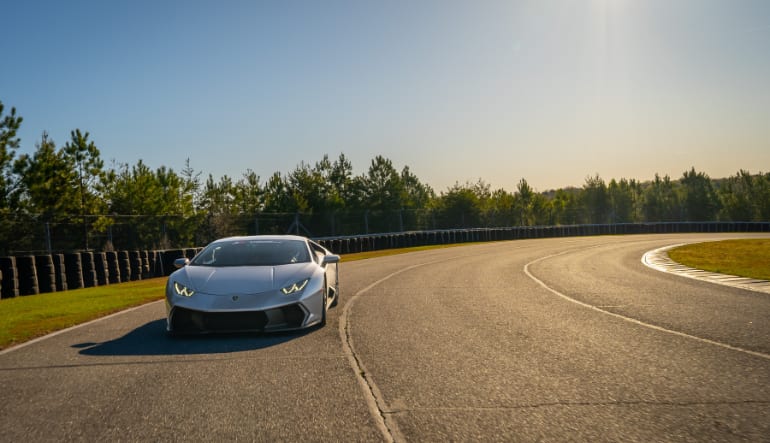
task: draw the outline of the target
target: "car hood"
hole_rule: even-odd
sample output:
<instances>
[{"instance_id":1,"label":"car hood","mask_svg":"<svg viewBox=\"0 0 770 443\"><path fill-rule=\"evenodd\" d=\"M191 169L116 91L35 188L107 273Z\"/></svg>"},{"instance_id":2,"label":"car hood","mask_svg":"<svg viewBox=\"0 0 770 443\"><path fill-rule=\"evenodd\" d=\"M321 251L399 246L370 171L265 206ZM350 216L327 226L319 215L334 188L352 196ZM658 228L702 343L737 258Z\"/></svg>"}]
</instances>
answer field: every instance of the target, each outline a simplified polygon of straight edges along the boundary
<instances>
[{"instance_id":1,"label":"car hood","mask_svg":"<svg viewBox=\"0 0 770 443\"><path fill-rule=\"evenodd\" d=\"M300 263L276 266L247 266L225 267L197 266L186 266L180 270L179 280L190 286L195 291L214 295L243 294L252 294L275 290L288 286L298 281L313 276L314 263Z\"/></svg>"}]
</instances>

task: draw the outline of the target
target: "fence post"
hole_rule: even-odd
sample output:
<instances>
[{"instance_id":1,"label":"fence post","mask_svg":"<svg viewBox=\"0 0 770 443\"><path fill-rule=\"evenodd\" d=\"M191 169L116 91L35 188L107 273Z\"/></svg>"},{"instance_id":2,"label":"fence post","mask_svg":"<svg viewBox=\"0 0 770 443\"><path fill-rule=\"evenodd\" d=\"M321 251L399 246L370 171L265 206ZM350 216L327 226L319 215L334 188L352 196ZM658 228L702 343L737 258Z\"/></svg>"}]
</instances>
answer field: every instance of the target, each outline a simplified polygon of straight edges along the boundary
<instances>
[{"instance_id":1,"label":"fence post","mask_svg":"<svg viewBox=\"0 0 770 443\"><path fill-rule=\"evenodd\" d=\"M50 223L46 221L45 225L46 239L47 252L49 255L52 254L52 243L50 231Z\"/></svg>"}]
</instances>

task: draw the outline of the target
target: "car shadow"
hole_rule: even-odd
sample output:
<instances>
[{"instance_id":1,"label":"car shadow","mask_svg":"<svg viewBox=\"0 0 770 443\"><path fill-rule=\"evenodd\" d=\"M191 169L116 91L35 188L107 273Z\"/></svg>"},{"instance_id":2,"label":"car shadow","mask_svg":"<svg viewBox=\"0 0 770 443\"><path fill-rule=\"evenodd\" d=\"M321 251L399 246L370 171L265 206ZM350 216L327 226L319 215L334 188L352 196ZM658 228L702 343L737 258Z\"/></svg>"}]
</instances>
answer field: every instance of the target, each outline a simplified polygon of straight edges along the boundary
<instances>
[{"instance_id":1,"label":"car shadow","mask_svg":"<svg viewBox=\"0 0 770 443\"><path fill-rule=\"evenodd\" d=\"M80 355L97 356L127 356L188 355L233 353L267 348L291 341L308 334L312 329L306 331L282 333L242 333L188 336L169 336L166 332L166 319L159 319L146 324L117 339L101 343L82 343L71 346L80 349Z\"/></svg>"}]
</instances>

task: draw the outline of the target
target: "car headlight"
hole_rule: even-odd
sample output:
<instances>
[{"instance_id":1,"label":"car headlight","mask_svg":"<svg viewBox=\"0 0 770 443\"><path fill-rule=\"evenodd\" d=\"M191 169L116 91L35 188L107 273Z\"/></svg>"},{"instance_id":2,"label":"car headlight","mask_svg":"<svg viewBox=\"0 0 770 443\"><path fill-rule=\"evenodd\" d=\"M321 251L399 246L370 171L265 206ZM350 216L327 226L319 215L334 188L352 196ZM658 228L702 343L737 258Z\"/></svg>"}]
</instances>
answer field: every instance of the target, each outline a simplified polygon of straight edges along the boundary
<instances>
[{"instance_id":1,"label":"car headlight","mask_svg":"<svg viewBox=\"0 0 770 443\"><path fill-rule=\"evenodd\" d=\"M173 283L174 290L178 295L186 297L192 297L195 292L195 291L177 282Z\"/></svg>"},{"instance_id":2,"label":"car headlight","mask_svg":"<svg viewBox=\"0 0 770 443\"><path fill-rule=\"evenodd\" d=\"M288 295L300 292L305 288L309 281L309 279L306 279L299 281L283 288L281 290L283 294Z\"/></svg>"}]
</instances>

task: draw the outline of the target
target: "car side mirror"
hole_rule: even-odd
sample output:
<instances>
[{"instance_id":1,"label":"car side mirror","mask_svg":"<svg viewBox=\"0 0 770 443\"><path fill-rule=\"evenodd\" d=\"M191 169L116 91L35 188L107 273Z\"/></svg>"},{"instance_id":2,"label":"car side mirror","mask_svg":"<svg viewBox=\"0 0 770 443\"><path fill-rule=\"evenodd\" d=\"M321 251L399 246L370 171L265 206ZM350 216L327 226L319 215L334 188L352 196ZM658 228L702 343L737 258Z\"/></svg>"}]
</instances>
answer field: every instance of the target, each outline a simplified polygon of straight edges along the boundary
<instances>
[{"instance_id":1,"label":"car side mirror","mask_svg":"<svg viewBox=\"0 0 770 443\"><path fill-rule=\"evenodd\" d=\"M324 256L321 263L323 265L335 263L339 263L340 261L340 256L335 254L327 254L329 255L324 255Z\"/></svg>"},{"instance_id":2,"label":"car side mirror","mask_svg":"<svg viewBox=\"0 0 770 443\"><path fill-rule=\"evenodd\" d=\"M189 259L185 257L181 257L174 260L174 266L177 268L181 268L187 265L190 261Z\"/></svg>"}]
</instances>

